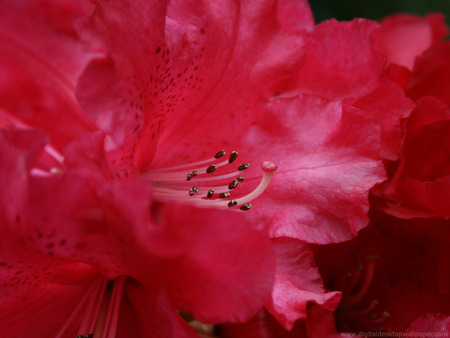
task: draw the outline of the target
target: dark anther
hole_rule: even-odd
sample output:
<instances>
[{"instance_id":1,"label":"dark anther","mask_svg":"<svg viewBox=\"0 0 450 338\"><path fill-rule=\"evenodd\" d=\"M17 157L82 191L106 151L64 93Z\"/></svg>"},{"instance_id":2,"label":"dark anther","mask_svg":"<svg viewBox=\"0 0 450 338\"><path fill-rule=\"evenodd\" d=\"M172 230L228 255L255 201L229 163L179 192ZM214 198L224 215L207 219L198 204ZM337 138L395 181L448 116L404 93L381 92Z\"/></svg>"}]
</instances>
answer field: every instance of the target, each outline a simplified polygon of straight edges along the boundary
<instances>
[{"instance_id":1,"label":"dark anther","mask_svg":"<svg viewBox=\"0 0 450 338\"><path fill-rule=\"evenodd\" d=\"M229 161L228 159L229 163L232 163L237 158L238 154L238 152L234 151L230 154Z\"/></svg>"},{"instance_id":2,"label":"dark anther","mask_svg":"<svg viewBox=\"0 0 450 338\"><path fill-rule=\"evenodd\" d=\"M221 198L227 198L231 195L230 194L229 192L224 192L226 193L222 193L218 196Z\"/></svg>"},{"instance_id":3,"label":"dark anther","mask_svg":"<svg viewBox=\"0 0 450 338\"><path fill-rule=\"evenodd\" d=\"M215 154L215 158L217 159L225 155L226 152L223 150L220 151Z\"/></svg>"},{"instance_id":4,"label":"dark anther","mask_svg":"<svg viewBox=\"0 0 450 338\"><path fill-rule=\"evenodd\" d=\"M92 338L95 336L92 334L88 334L83 337L85 338Z\"/></svg>"},{"instance_id":5,"label":"dark anther","mask_svg":"<svg viewBox=\"0 0 450 338\"><path fill-rule=\"evenodd\" d=\"M213 173L217 168L215 165L211 165L206 169L206 173Z\"/></svg>"},{"instance_id":6,"label":"dark anther","mask_svg":"<svg viewBox=\"0 0 450 338\"><path fill-rule=\"evenodd\" d=\"M192 173L189 173L187 176L186 180L189 181L190 181L193 176Z\"/></svg>"},{"instance_id":7,"label":"dark anther","mask_svg":"<svg viewBox=\"0 0 450 338\"><path fill-rule=\"evenodd\" d=\"M236 188L239 182L240 181L236 179L234 180L228 185L228 189L230 189L231 190Z\"/></svg>"},{"instance_id":8,"label":"dark anther","mask_svg":"<svg viewBox=\"0 0 450 338\"><path fill-rule=\"evenodd\" d=\"M214 193L214 189L210 189L208 192L207 197L210 198L212 197Z\"/></svg>"},{"instance_id":9,"label":"dark anther","mask_svg":"<svg viewBox=\"0 0 450 338\"><path fill-rule=\"evenodd\" d=\"M242 171L248 168L250 165L249 163L243 163L245 164L241 164L238 168L239 171Z\"/></svg>"},{"instance_id":10,"label":"dark anther","mask_svg":"<svg viewBox=\"0 0 450 338\"><path fill-rule=\"evenodd\" d=\"M194 176L197 176L197 170L193 170L192 175L192 176L196 177Z\"/></svg>"},{"instance_id":11,"label":"dark anther","mask_svg":"<svg viewBox=\"0 0 450 338\"><path fill-rule=\"evenodd\" d=\"M237 205L237 200L233 200L228 203L228 207L232 207L236 205Z\"/></svg>"},{"instance_id":12,"label":"dark anther","mask_svg":"<svg viewBox=\"0 0 450 338\"><path fill-rule=\"evenodd\" d=\"M200 192L199 191L198 187L194 186L193 188L192 186L192 190L196 193Z\"/></svg>"},{"instance_id":13,"label":"dark anther","mask_svg":"<svg viewBox=\"0 0 450 338\"><path fill-rule=\"evenodd\" d=\"M236 179L240 182L244 181L244 177L240 176Z\"/></svg>"},{"instance_id":14,"label":"dark anther","mask_svg":"<svg viewBox=\"0 0 450 338\"><path fill-rule=\"evenodd\" d=\"M84 336L82 335L77 335L76 338L84 338Z\"/></svg>"},{"instance_id":15,"label":"dark anther","mask_svg":"<svg viewBox=\"0 0 450 338\"><path fill-rule=\"evenodd\" d=\"M250 204L244 204L239 208L244 211L248 210L252 208L252 205Z\"/></svg>"},{"instance_id":16,"label":"dark anther","mask_svg":"<svg viewBox=\"0 0 450 338\"><path fill-rule=\"evenodd\" d=\"M189 189L189 195L192 196L194 195L194 191L191 187L191 189Z\"/></svg>"}]
</instances>

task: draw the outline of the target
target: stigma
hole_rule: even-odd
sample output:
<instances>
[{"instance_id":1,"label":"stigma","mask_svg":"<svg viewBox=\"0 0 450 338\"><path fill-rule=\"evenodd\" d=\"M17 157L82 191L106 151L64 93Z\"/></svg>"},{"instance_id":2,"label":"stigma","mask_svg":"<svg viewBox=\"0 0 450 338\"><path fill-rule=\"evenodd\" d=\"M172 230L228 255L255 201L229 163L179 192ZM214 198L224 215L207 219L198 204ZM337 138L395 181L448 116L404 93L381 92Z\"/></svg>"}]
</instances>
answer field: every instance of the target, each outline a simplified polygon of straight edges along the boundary
<instances>
[{"instance_id":1,"label":"stigma","mask_svg":"<svg viewBox=\"0 0 450 338\"><path fill-rule=\"evenodd\" d=\"M232 209L246 211L252 208L251 202L261 195L269 185L273 174L278 167L271 162L263 162L260 167L262 171L261 181L258 186L248 193L241 193L244 182L244 174L251 164L246 162L237 164L238 152L233 150L228 157L223 149L210 158L201 161L163 168L149 170L140 175L143 180L150 182L154 189L154 198L162 202L173 202L189 204L194 206Z\"/></svg>"}]
</instances>

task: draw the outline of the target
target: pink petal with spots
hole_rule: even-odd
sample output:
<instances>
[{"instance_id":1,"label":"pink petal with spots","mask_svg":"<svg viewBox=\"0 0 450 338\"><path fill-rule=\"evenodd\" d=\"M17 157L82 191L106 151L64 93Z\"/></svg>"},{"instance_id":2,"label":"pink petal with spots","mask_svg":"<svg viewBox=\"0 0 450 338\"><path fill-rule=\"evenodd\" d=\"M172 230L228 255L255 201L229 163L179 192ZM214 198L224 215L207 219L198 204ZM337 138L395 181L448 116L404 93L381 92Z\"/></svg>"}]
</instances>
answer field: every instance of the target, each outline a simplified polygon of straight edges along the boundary
<instances>
[{"instance_id":1,"label":"pink petal with spots","mask_svg":"<svg viewBox=\"0 0 450 338\"><path fill-rule=\"evenodd\" d=\"M93 49L104 52L104 58L92 62L85 73L78 88L78 96L83 106L104 131L112 136L113 148L119 148L128 156L134 155L134 160L141 170L148 167L157 150L152 166L159 166L171 160L184 161L215 151L219 145L225 146L241 135L251 123L261 104L293 83L293 71L300 61L303 38L291 35L288 31L295 30L290 23L280 22L287 16L282 13L292 2L282 2L277 14L277 4L272 1L246 1L241 4L218 1L175 1L167 5L161 1L141 2L100 2L92 16L80 24L80 30ZM299 17L305 16L310 23L309 8L303 5L305 13L300 8L295 9Z\"/></svg>"}]
</instances>

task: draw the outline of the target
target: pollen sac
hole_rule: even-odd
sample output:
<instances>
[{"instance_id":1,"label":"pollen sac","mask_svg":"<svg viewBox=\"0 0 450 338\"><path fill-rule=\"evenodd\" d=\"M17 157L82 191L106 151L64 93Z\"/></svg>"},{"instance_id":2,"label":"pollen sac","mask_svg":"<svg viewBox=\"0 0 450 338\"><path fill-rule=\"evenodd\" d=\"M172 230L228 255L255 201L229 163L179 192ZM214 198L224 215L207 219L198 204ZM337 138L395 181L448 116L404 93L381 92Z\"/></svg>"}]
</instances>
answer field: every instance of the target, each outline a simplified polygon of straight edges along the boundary
<instances>
[{"instance_id":1,"label":"pollen sac","mask_svg":"<svg viewBox=\"0 0 450 338\"><path fill-rule=\"evenodd\" d=\"M245 164L241 164L238 168L239 171L242 171L248 168L250 165L249 163L243 163Z\"/></svg>"},{"instance_id":2,"label":"pollen sac","mask_svg":"<svg viewBox=\"0 0 450 338\"><path fill-rule=\"evenodd\" d=\"M189 189L189 195L192 196L194 195L194 191L191 187L191 189Z\"/></svg>"},{"instance_id":3,"label":"pollen sac","mask_svg":"<svg viewBox=\"0 0 450 338\"><path fill-rule=\"evenodd\" d=\"M234 180L228 185L228 189L230 189L231 190L236 188L239 182L240 181L236 179Z\"/></svg>"},{"instance_id":4,"label":"pollen sac","mask_svg":"<svg viewBox=\"0 0 450 338\"><path fill-rule=\"evenodd\" d=\"M199 191L198 187L194 186L193 188L192 186L192 190L196 193L200 192Z\"/></svg>"},{"instance_id":5,"label":"pollen sac","mask_svg":"<svg viewBox=\"0 0 450 338\"><path fill-rule=\"evenodd\" d=\"M193 170L192 175L193 177L197 176L197 170Z\"/></svg>"},{"instance_id":6,"label":"pollen sac","mask_svg":"<svg viewBox=\"0 0 450 338\"><path fill-rule=\"evenodd\" d=\"M237 200L233 199L235 200L233 200L228 203L228 207L232 207L237 205Z\"/></svg>"},{"instance_id":7,"label":"pollen sac","mask_svg":"<svg viewBox=\"0 0 450 338\"><path fill-rule=\"evenodd\" d=\"M244 177L240 176L236 179L240 182L244 181Z\"/></svg>"},{"instance_id":8,"label":"pollen sac","mask_svg":"<svg viewBox=\"0 0 450 338\"><path fill-rule=\"evenodd\" d=\"M237 151L233 151L230 155L228 162L231 163L235 161L238 155L238 152Z\"/></svg>"},{"instance_id":9,"label":"pollen sac","mask_svg":"<svg viewBox=\"0 0 450 338\"><path fill-rule=\"evenodd\" d=\"M218 196L221 198L227 198L231 195L230 194L229 192L224 192L226 193L222 193Z\"/></svg>"},{"instance_id":10,"label":"pollen sac","mask_svg":"<svg viewBox=\"0 0 450 338\"><path fill-rule=\"evenodd\" d=\"M82 335L77 335L76 338L83 338L86 336Z\"/></svg>"},{"instance_id":11,"label":"pollen sac","mask_svg":"<svg viewBox=\"0 0 450 338\"><path fill-rule=\"evenodd\" d=\"M212 173L217 169L216 165L211 165L206 169L206 173L208 174Z\"/></svg>"},{"instance_id":12,"label":"pollen sac","mask_svg":"<svg viewBox=\"0 0 450 338\"><path fill-rule=\"evenodd\" d=\"M83 337L85 338L92 338L95 336L92 334L88 334Z\"/></svg>"},{"instance_id":13,"label":"pollen sac","mask_svg":"<svg viewBox=\"0 0 450 338\"><path fill-rule=\"evenodd\" d=\"M214 193L214 189L210 189L208 192L207 197L210 198L212 197Z\"/></svg>"},{"instance_id":14,"label":"pollen sac","mask_svg":"<svg viewBox=\"0 0 450 338\"><path fill-rule=\"evenodd\" d=\"M226 154L225 150L220 150L222 151L217 152L214 157L217 159L225 155Z\"/></svg>"},{"instance_id":15,"label":"pollen sac","mask_svg":"<svg viewBox=\"0 0 450 338\"><path fill-rule=\"evenodd\" d=\"M245 211L251 209L252 207L252 205L250 204L244 204L240 207L240 211L241 210Z\"/></svg>"},{"instance_id":16,"label":"pollen sac","mask_svg":"<svg viewBox=\"0 0 450 338\"><path fill-rule=\"evenodd\" d=\"M191 180L193 176L192 173L189 173L187 176L186 180L189 181Z\"/></svg>"}]
</instances>

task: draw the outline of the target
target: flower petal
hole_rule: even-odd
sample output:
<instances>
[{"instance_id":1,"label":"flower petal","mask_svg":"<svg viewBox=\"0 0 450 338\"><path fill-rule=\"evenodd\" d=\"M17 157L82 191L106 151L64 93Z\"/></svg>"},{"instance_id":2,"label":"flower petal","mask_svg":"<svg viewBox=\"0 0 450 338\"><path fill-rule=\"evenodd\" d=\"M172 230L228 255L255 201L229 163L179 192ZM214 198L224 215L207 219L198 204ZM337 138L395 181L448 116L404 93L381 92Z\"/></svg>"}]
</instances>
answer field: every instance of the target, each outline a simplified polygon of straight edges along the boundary
<instances>
[{"instance_id":1,"label":"flower petal","mask_svg":"<svg viewBox=\"0 0 450 338\"><path fill-rule=\"evenodd\" d=\"M310 243L325 243L342 241L354 237L359 229L367 225L368 191L375 183L382 180L385 174L378 159L380 137L377 122L363 111L355 107L343 106L338 102L332 102L312 96L301 96L293 99L277 100L266 107L258 120L258 124L253 126L242 142L247 145L247 157L251 163L257 164L269 160L277 164L278 168L266 192L255 201L255 208L251 211L261 216L263 224L268 224L270 235L274 237L294 237ZM258 174L257 170L247 174L250 181Z\"/></svg>"},{"instance_id":2,"label":"flower petal","mask_svg":"<svg viewBox=\"0 0 450 338\"><path fill-rule=\"evenodd\" d=\"M161 211L161 223L165 225L155 235L151 247L162 256L157 276L168 289L170 296L176 308L192 314L197 320L204 322L234 322L248 320L264 305L270 294L273 281L274 261L271 243L264 233L251 229L251 225L240 212L201 209L185 206L172 205Z\"/></svg>"},{"instance_id":3,"label":"flower petal","mask_svg":"<svg viewBox=\"0 0 450 338\"><path fill-rule=\"evenodd\" d=\"M272 240L275 249L276 263L275 280L271 298L266 306L266 308L278 321L285 329L290 330L294 327L295 321L306 318L308 301L321 305L325 308L332 311L336 309L339 303L341 297L339 292L325 292L320 274L313 260L313 255L307 244L295 239L289 238L278 238Z\"/></svg>"},{"instance_id":4,"label":"flower petal","mask_svg":"<svg viewBox=\"0 0 450 338\"><path fill-rule=\"evenodd\" d=\"M91 6L79 3L54 0L48 1L44 4L40 1L29 0L19 2L3 2L0 6L0 64L2 64L2 75L0 79L0 119L2 125L12 123L19 127L34 127L45 131L52 135L51 142L54 147L60 150L73 139L87 132L95 130L93 123L87 119L75 100L74 93L75 81L90 58L84 53L72 27L73 20L87 12ZM26 20L16 20L25 16Z\"/></svg>"}]
</instances>

